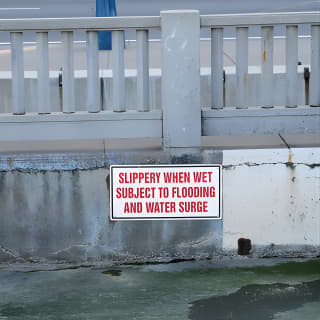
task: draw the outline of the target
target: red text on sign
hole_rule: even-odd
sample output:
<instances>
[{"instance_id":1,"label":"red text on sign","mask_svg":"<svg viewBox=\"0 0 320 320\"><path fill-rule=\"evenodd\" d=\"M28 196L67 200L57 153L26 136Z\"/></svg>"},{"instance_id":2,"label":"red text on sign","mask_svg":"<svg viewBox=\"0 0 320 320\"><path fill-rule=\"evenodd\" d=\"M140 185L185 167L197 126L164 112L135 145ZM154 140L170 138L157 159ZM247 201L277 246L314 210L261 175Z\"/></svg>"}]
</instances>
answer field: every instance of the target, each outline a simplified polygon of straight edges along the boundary
<instances>
[{"instance_id":1,"label":"red text on sign","mask_svg":"<svg viewBox=\"0 0 320 320\"><path fill-rule=\"evenodd\" d=\"M193 172L194 182L198 182L199 183L201 182L206 183L211 183L212 181L212 172Z\"/></svg>"},{"instance_id":2,"label":"red text on sign","mask_svg":"<svg viewBox=\"0 0 320 320\"><path fill-rule=\"evenodd\" d=\"M176 204L173 202L148 202L147 201L146 206L147 213L171 213L176 211Z\"/></svg>"},{"instance_id":3,"label":"red text on sign","mask_svg":"<svg viewBox=\"0 0 320 320\"><path fill-rule=\"evenodd\" d=\"M161 173L159 172L132 172L128 173L120 172L119 175L119 183L124 184L144 183L159 183Z\"/></svg>"},{"instance_id":4,"label":"red text on sign","mask_svg":"<svg viewBox=\"0 0 320 320\"><path fill-rule=\"evenodd\" d=\"M126 199L130 199L134 198L137 199L141 198L141 199L145 198L149 199L150 198L154 198L155 196L155 192L156 188L154 187L149 187L143 188L145 187L138 188L134 189L136 188L128 187L129 188L123 187L125 188L117 188L116 191L116 198L119 199L121 198Z\"/></svg>"},{"instance_id":5,"label":"red text on sign","mask_svg":"<svg viewBox=\"0 0 320 320\"><path fill-rule=\"evenodd\" d=\"M207 201L201 202L202 201L197 202L193 201L191 202L179 202L179 212L181 213L185 212L186 213L191 213L195 212L204 213L208 212L208 203Z\"/></svg>"}]
</instances>

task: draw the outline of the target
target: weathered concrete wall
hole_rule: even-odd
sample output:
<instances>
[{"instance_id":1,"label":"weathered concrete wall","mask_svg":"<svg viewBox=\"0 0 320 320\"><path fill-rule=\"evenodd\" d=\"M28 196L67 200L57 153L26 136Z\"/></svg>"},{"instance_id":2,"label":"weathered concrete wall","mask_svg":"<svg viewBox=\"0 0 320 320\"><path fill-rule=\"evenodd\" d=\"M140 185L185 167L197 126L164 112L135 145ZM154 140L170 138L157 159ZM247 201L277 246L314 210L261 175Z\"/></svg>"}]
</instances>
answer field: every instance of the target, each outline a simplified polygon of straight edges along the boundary
<instances>
[{"instance_id":1,"label":"weathered concrete wall","mask_svg":"<svg viewBox=\"0 0 320 320\"><path fill-rule=\"evenodd\" d=\"M300 252L304 255L319 253L320 243L320 150L315 148L304 148L300 149L245 150L245 152L237 150L224 151L224 212L223 235L223 252L237 252L237 240L242 237L251 239L255 252L261 255L270 256L289 253L296 254Z\"/></svg>"},{"instance_id":2,"label":"weathered concrete wall","mask_svg":"<svg viewBox=\"0 0 320 320\"><path fill-rule=\"evenodd\" d=\"M173 155L166 152L135 152L109 152L100 159L97 153L98 162L104 163L102 167L98 168L85 160L85 154L78 163L80 169L68 170L69 163L59 163L51 170L36 170L37 164L42 161L31 161L27 163L15 162L11 170L0 172L0 261L13 260L23 261L27 260L72 261L125 261L137 259L141 261L149 260L153 258L172 258L211 257L219 252L222 246L222 221L197 221L109 222L109 194L108 177L110 164L155 163L198 163L204 161L208 163L221 163L222 152L212 152L204 154ZM75 164L70 162L73 169Z\"/></svg>"},{"instance_id":3,"label":"weathered concrete wall","mask_svg":"<svg viewBox=\"0 0 320 320\"><path fill-rule=\"evenodd\" d=\"M160 149L140 150L104 150L98 148L89 152L40 153L26 154L0 153L0 261L68 261L81 262L100 261L109 262L138 260L143 261L155 259L198 258L211 257L222 254L232 255L236 254L238 238L243 237L251 239L253 247L252 254L261 256L280 255L306 256L320 254L320 148L274 149L233 150L217 151L210 149L200 151L194 150L169 151ZM109 187L107 181L110 164L167 164L170 163L224 163L223 188L223 221L143 221L109 222Z\"/></svg>"}]
</instances>

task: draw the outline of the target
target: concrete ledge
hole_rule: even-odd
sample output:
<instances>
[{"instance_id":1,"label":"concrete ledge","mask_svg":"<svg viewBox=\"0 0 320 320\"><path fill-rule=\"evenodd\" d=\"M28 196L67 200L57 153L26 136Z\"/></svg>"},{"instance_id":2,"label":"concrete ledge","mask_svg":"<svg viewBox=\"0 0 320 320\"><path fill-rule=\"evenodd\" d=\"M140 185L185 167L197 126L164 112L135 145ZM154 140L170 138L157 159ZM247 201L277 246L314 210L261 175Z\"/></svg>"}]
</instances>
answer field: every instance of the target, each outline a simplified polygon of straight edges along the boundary
<instances>
[{"instance_id":1,"label":"concrete ledge","mask_svg":"<svg viewBox=\"0 0 320 320\"><path fill-rule=\"evenodd\" d=\"M213 109L202 109L202 127L203 135L208 136L235 136L263 135L286 134L290 135L315 134L320 134L320 108L307 106L302 106L296 108L276 107L268 109L264 109L259 107L253 107L246 109L227 108L215 110Z\"/></svg>"},{"instance_id":2,"label":"concrete ledge","mask_svg":"<svg viewBox=\"0 0 320 320\"><path fill-rule=\"evenodd\" d=\"M21 116L17 115L0 115L0 140L5 141L51 140L78 139L130 138L162 137L162 113L158 111L143 112L131 111L119 113L105 111L98 113L89 113L83 112L72 114L50 114L46 115L30 114Z\"/></svg>"},{"instance_id":3,"label":"concrete ledge","mask_svg":"<svg viewBox=\"0 0 320 320\"><path fill-rule=\"evenodd\" d=\"M162 149L162 138L126 138L104 139L79 139L40 141L33 140L23 141L0 141L0 154L11 153L55 153L84 152L118 150L145 149ZM307 147L320 147L319 134L287 135L262 135L240 136L203 136L201 146L202 149L212 148L221 150L226 149L248 149L279 148L298 147L302 148Z\"/></svg>"},{"instance_id":4,"label":"concrete ledge","mask_svg":"<svg viewBox=\"0 0 320 320\"><path fill-rule=\"evenodd\" d=\"M234 149L257 149L270 148L287 148L283 140L277 135L256 135L252 136L206 136L202 137L202 148L214 148L219 150Z\"/></svg>"},{"instance_id":5,"label":"concrete ledge","mask_svg":"<svg viewBox=\"0 0 320 320\"><path fill-rule=\"evenodd\" d=\"M0 141L0 171L13 170L71 170L80 169L80 170L104 167L107 165L106 160L111 154L125 155L129 158L133 154L139 152L153 152L154 156L159 156L164 153L162 147L162 138L133 138L129 139L95 139L87 140L83 139L69 140L31 141ZM224 150L239 150L270 149L274 148L281 149L293 148L320 147L319 135L283 135L282 138L278 135L231 136L207 136L202 138L201 150L219 150L220 152ZM182 148L178 148L182 154L187 151ZM173 149L171 152L177 154Z\"/></svg>"},{"instance_id":6,"label":"concrete ledge","mask_svg":"<svg viewBox=\"0 0 320 320\"><path fill-rule=\"evenodd\" d=\"M66 122L93 121L114 121L137 120L162 120L162 112L159 110L150 111L146 112L140 112L133 110L123 112L103 111L96 113L92 113L81 111L74 113L56 113L47 114L29 113L22 115L0 114L0 123L22 123L24 122L29 123L36 122L34 123L45 122Z\"/></svg>"}]
</instances>

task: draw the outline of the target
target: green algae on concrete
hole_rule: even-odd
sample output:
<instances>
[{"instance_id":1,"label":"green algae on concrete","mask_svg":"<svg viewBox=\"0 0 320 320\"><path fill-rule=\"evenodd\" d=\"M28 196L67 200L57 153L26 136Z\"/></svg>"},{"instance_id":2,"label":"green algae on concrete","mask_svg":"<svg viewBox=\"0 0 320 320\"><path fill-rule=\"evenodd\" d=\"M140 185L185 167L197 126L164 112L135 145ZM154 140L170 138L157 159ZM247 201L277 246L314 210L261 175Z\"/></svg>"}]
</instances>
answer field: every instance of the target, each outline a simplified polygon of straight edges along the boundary
<instances>
[{"instance_id":1,"label":"green algae on concrete","mask_svg":"<svg viewBox=\"0 0 320 320\"><path fill-rule=\"evenodd\" d=\"M0 269L0 319L20 320L83 319L108 319L112 320L133 319L152 319L179 320L193 319L276 320L314 320L319 318L320 310L319 292L320 288L320 260L313 260L305 262L292 262L281 264L275 259L260 259L243 258L239 259L223 259L214 261L188 262L169 264L107 267L95 266L88 268L74 268L50 272L41 267L39 272L25 273L26 269L16 266ZM205 319L199 310L201 304L210 305ZM264 311L260 306L265 306Z\"/></svg>"},{"instance_id":2,"label":"green algae on concrete","mask_svg":"<svg viewBox=\"0 0 320 320\"><path fill-rule=\"evenodd\" d=\"M114 276L120 276L122 271L120 270L110 269L112 270L106 270L102 272L102 274Z\"/></svg>"},{"instance_id":3,"label":"green algae on concrete","mask_svg":"<svg viewBox=\"0 0 320 320\"><path fill-rule=\"evenodd\" d=\"M259 285L253 284L243 287L234 293L225 296L213 297L193 302L189 318L198 320L215 319L220 320L224 319L243 320L255 319L264 320L272 320L277 314L296 309L303 306L307 303L317 302L320 303L320 280L316 280L295 285L284 284L280 283Z\"/></svg>"}]
</instances>

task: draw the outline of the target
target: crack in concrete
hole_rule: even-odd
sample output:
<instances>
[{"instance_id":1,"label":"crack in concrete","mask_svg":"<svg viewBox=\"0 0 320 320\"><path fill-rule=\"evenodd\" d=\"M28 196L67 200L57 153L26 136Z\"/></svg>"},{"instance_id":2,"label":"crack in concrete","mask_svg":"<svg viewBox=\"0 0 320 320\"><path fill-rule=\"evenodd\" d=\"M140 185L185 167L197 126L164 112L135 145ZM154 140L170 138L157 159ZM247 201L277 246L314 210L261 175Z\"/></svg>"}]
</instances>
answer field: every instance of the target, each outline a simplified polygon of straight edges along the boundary
<instances>
[{"instance_id":1,"label":"crack in concrete","mask_svg":"<svg viewBox=\"0 0 320 320\"><path fill-rule=\"evenodd\" d=\"M206 238L205 239L197 241L184 243L180 244L179 247L184 247L197 246L203 244L203 243L211 241L211 240L212 239Z\"/></svg>"},{"instance_id":2,"label":"crack in concrete","mask_svg":"<svg viewBox=\"0 0 320 320\"><path fill-rule=\"evenodd\" d=\"M317 168L315 167L320 167L320 163L314 163L310 164L306 163L302 163L296 162L298 163L288 162L281 162L259 163L249 162L245 162L243 163L227 165L223 165L223 168L226 169L242 166L252 167L266 165L284 165L291 168L300 165L306 166L312 169Z\"/></svg>"},{"instance_id":3,"label":"crack in concrete","mask_svg":"<svg viewBox=\"0 0 320 320\"><path fill-rule=\"evenodd\" d=\"M35 262L35 261L31 259L25 258L14 252L12 250L1 245L0 246L0 250L4 253L12 257L17 260L23 260L25 262Z\"/></svg>"},{"instance_id":4,"label":"crack in concrete","mask_svg":"<svg viewBox=\"0 0 320 320\"><path fill-rule=\"evenodd\" d=\"M72 250L74 249L83 248L87 250L89 246L90 245L82 244L78 244L76 245L72 245L66 248L64 248L55 252L51 253L51 255L58 255L62 253L67 253Z\"/></svg>"},{"instance_id":5,"label":"crack in concrete","mask_svg":"<svg viewBox=\"0 0 320 320\"><path fill-rule=\"evenodd\" d=\"M289 150L290 152L291 148L287 142L281 134L279 133L278 135L280 138L282 140Z\"/></svg>"},{"instance_id":6,"label":"crack in concrete","mask_svg":"<svg viewBox=\"0 0 320 320\"><path fill-rule=\"evenodd\" d=\"M183 242L177 246L180 248L186 248L190 247L199 246L205 244L203 245L214 243L216 240L215 234L211 232L211 233L196 240L188 242Z\"/></svg>"},{"instance_id":7,"label":"crack in concrete","mask_svg":"<svg viewBox=\"0 0 320 320\"><path fill-rule=\"evenodd\" d=\"M22 271L23 273L27 273L44 272L53 272L60 271L75 270L83 268L91 268L95 266L91 264L80 264L78 265L74 265L62 267L59 267L51 269L36 269L34 270Z\"/></svg>"}]
</instances>

